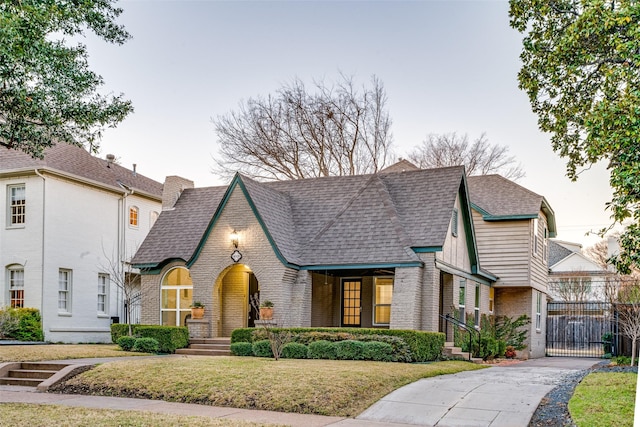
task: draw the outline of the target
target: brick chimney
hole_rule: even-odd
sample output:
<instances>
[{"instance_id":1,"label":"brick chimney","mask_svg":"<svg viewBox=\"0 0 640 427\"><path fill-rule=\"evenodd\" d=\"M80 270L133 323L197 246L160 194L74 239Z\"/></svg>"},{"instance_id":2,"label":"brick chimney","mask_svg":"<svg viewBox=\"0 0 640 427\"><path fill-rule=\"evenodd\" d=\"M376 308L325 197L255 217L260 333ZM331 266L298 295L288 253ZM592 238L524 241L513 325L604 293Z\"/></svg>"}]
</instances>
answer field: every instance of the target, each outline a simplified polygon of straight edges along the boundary
<instances>
[{"instance_id":1,"label":"brick chimney","mask_svg":"<svg viewBox=\"0 0 640 427\"><path fill-rule=\"evenodd\" d=\"M185 178L177 176L167 176L163 185L162 202L162 209L167 210L172 209L179 198L183 190L189 188L194 188L194 182Z\"/></svg>"}]
</instances>

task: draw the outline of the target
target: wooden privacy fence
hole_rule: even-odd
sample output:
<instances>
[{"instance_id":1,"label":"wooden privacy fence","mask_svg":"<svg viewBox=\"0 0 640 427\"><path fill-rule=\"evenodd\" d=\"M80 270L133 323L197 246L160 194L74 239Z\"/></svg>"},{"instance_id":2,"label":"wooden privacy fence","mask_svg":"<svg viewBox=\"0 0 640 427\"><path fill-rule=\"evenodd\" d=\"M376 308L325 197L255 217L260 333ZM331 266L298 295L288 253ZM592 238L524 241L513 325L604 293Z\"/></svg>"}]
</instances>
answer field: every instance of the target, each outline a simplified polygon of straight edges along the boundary
<instances>
[{"instance_id":1,"label":"wooden privacy fence","mask_svg":"<svg viewBox=\"0 0 640 427\"><path fill-rule=\"evenodd\" d=\"M551 356L596 357L601 357L607 352L612 352L612 344L608 341L602 339L607 334L615 334L615 317L613 308L610 303L598 302L552 302L547 305L548 310L546 328L546 355Z\"/></svg>"}]
</instances>

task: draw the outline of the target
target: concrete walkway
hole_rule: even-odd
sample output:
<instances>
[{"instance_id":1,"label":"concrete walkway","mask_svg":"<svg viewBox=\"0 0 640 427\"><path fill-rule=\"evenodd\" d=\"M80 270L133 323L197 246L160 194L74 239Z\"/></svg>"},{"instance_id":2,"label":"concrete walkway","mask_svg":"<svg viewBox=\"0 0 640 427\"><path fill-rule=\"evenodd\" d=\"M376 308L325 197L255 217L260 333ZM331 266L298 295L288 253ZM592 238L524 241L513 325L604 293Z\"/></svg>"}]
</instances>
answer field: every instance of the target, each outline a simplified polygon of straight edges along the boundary
<instances>
[{"instance_id":1,"label":"concrete walkway","mask_svg":"<svg viewBox=\"0 0 640 427\"><path fill-rule=\"evenodd\" d=\"M127 398L39 393L29 388L13 386L0 386L0 403L8 402L40 404L54 404L78 407L145 411L183 415L193 415L232 420L237 420L305 427L326 426L345 426L350 427L420 425L424 426L453 427L469 426L480 427L511 427L526 426L542 398L571 372L589 368L600 361L596 359L557 358L531 360L504 367L497 366L482 370L465 372L420 380L392 392L354 419L217 407Z\"/></svg>"}]
</instances>

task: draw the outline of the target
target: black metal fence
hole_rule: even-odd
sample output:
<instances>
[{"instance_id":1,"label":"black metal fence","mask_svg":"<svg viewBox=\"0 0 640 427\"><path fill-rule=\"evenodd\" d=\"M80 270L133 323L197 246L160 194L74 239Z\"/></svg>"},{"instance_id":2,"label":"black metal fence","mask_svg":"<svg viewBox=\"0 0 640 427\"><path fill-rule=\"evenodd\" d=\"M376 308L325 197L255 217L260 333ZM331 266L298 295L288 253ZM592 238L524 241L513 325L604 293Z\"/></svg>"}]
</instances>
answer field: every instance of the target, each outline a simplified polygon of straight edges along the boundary
<instances>
[{"instance_id":1,"label":"black metal fence","mask_svg":"<svg viewBox=\"0 0 640 427\"><path fill-rule=\"evenodd\" d=\"M617 343L617 334L615 310L612 304L603 302L551 302L547 304L546 343L546 355L551 356L596 357L601 357L608 353L616 355Z\"/></svg>"}]
</instances>

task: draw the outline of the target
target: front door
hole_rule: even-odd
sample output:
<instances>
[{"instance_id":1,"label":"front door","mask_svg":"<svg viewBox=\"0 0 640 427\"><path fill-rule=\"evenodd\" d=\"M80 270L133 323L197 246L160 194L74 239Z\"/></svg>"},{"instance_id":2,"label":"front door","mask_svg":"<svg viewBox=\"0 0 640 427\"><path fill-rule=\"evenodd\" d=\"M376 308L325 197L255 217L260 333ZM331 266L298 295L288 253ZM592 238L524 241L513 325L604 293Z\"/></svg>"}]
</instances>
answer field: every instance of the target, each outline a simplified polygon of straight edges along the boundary
<instances>
[{"instance_id":1,"label":"front door","mask_svg":"<svg viewBox=\"0 0 640 427\"><path fill-rule=\"evenodd\" d=\"M358 278L356 279L342 279L342 326L347 327L361 327L361 298L362 280Z\"/></svg>"},{"instance_id":2,"label":"front door","mask_svg":"<svg viewBox=\"0 0 640 427\"><path fill-rule=\"evenodd\" d=\"M257 320L259 316L258 308L256 304L252 303L251 302L252 297L257 298L259 302L259 288L258 281L255 275L251 272L249 272L249 304L248 311L249 309L248 322L248 327L255 327L255 320Z\"/></svg>"}]
</instances>

